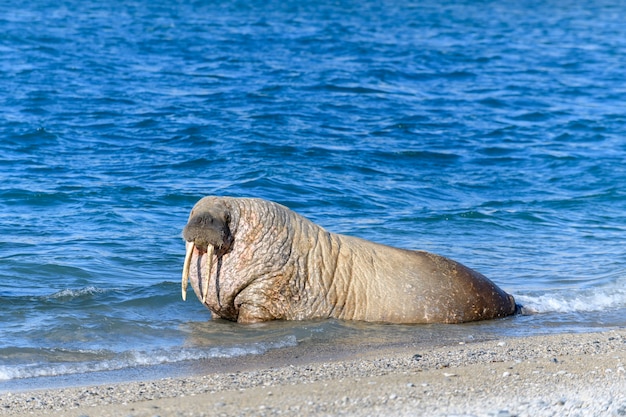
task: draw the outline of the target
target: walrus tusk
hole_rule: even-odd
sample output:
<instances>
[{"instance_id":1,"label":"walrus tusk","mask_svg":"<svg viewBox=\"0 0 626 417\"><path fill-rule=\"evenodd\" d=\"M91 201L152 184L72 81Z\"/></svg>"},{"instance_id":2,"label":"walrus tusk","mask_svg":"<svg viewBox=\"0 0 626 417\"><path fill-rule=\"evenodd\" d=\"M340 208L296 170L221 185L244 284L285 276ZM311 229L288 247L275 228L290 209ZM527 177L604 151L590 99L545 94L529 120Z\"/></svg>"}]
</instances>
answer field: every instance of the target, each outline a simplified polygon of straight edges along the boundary
<instances>
[{"instance_id":1,"label":"walrus tusk","mask_svg":"<svg viewBox=\"0 0 626 417\"><path fill-rule=\"evenodd\" d=\"M186 253L183 267L182 276L182 297L183 301L186 301L187 288L188 284L190 265L192 256L195 246L194 242L186 242Z\"/></svg>"},{"instance_id":2,"label":"walrus tusk","mask_svg":"<svg viewBox=\"0 0 626 417\"><path fill-rule=\"evenodd\" d=\"M202 284L202 303L205 304L208 292L209 282L211 274L211 266L214 249L213 245L209 244L207 246L206 259L205 270L206 268L205 274L205 278Z\"/></svg>"}]
</instances>

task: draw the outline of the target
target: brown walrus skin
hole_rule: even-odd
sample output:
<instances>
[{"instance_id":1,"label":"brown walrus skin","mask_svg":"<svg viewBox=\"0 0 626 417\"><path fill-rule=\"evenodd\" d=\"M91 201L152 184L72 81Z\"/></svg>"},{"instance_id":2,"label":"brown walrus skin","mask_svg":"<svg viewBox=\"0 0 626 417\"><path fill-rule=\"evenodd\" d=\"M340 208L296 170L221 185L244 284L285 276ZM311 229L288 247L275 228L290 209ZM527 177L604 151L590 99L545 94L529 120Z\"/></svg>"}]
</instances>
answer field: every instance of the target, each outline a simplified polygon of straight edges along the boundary
<instances>
[{"instance_id":1,"label":"brown walrus skin","mask_svg":"<svg viewBox=\"0 0 626 417\"><path fill-rule=\"evenodd\" d=\"M261 199L218 197L209 196L200 200L193 208L183 232L187 250L183 272L183 299L185 298L188 278L197 296L215 317L245 323L279 319L300 320L327 318L395 323L456 323L504 317L517 311L514 299L481 274L447 258L426 252L399 249L353 237L331 233L282 205Z\"/></svg>"}]
</instances>

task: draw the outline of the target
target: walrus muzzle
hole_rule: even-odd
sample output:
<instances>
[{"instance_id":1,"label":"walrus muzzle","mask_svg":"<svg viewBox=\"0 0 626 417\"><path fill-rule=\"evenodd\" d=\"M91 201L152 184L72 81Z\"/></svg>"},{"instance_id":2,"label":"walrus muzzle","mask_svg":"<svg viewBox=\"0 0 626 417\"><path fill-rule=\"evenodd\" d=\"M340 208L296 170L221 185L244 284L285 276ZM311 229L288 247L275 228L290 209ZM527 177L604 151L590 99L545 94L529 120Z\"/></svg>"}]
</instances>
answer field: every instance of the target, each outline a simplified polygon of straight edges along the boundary
<instances>
[{"instance_id":1,"label":"walrus muzzle","mask_svg":"<svg viewBox=\"0 0 626 417\"><path fill-rule=\"evenodd\" d=\"M188 283L190 266L191 260L194 250L198 250L200 253L205 252L205 269L207 279L204 280L202 288L202 302L205 303L208 291L208 278L211 274L212 259L216 248L219 252L223 252L229 247L232 242L232 237L228 223L229 219L227 214L201 213L191 217L188 223L183 230L183 237L186 242L186 253L182 275L182 297L185 301Z\"/></svg>"}]
</instances>

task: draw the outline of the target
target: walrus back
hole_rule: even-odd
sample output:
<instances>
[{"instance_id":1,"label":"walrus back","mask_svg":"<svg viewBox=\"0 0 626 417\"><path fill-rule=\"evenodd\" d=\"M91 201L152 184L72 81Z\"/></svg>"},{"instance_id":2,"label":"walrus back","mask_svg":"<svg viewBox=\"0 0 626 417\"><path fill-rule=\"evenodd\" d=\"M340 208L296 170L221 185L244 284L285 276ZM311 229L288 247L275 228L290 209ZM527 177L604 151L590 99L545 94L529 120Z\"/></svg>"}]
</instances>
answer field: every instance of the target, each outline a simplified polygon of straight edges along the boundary
<instances>
[{"instance_id":1,"label":"walrus back","mask_svg":"<svg viewBox=\"0 0 626 417\"><path fill-rule=\"evenodd\" d=\"M367 241L362 239L342 235L343 247L351 250L350 272L343 272L344 277L353 281L347 288L357 295L350 297L356 305L352 308L344 309L351 313L349 318L357 320L404 323L456 323L504 317L513 314L516 308L514 299L483 275L457 262L441 256L426 252L400 249Z\"/></svg>"}]
</instances>

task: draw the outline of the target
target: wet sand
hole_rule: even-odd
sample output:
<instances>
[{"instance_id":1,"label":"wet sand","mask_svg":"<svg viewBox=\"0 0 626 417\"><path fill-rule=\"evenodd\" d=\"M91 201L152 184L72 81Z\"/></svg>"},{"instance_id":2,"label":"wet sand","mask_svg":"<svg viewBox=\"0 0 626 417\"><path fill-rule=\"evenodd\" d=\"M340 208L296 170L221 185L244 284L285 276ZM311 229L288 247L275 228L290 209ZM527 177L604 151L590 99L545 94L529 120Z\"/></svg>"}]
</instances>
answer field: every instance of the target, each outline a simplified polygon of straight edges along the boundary
<instances>
[{"instance_id":1,"label":"wet sand","mask_svg":"<svg viewBox=\"0 0 626 417\"><path fill-rule=\"evenodd\" d=\"M434 348L398 347L361 353L305 355L293 356L288 348L255 358L250 357L221 361L221 366L197 365L206 369L202 375L69 388L0 393L0 415L59 416L250 416L496 416L626 416L626 328L599 333L569 334L508 338L483 342L450 344Z\"/></svg>"}]
</instances>

